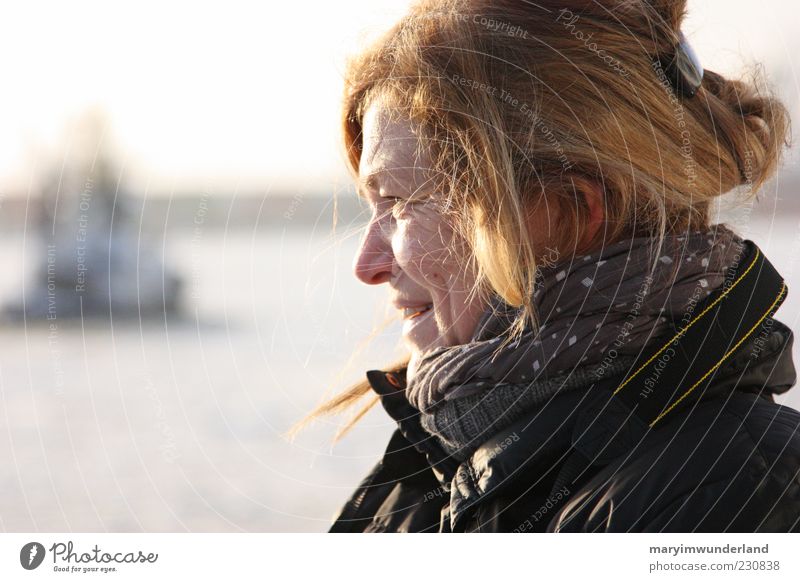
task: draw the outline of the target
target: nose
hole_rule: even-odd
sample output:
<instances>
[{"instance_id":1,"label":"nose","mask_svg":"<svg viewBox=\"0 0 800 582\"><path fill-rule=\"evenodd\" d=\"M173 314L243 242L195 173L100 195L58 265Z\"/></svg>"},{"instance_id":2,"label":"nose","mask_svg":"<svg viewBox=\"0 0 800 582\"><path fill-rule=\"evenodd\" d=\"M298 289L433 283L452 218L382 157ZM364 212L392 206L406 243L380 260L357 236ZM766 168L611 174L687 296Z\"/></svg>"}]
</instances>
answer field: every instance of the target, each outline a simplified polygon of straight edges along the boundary
<instances>
[{"instance_id":1,"label":"nose","mask_svg":"<svg viewBox=\"0 0 800 582\"><path fill-rule=\"evenodd\" d=\"M379 220L372 219L367 226L354 260L353 267L355 275L360 281L370 285L377 285L391 280L394 257L390 241L384 232Z\"/></svg>"}]
</instances>

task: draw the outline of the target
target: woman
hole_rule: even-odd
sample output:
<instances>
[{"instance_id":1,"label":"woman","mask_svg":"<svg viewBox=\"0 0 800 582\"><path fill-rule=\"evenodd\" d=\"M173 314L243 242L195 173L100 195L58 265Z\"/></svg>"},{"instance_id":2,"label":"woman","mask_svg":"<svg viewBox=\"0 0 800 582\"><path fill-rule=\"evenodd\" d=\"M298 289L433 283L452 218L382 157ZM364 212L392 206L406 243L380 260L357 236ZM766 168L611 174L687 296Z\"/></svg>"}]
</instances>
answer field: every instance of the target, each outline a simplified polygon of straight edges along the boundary
<instances>
[{"instance_id":1,"label":"woman","mask_svg":"<svg viewBox=\"0 0 800 582\"><path fill-rule=\"evenodd\" d=\"M399 364L367 372L367 379L310 415L341 411L369 393L375 395L356 420L378 399L398 426L383 457L340 511L329 531L413 532L532 531L788 531L800 529L800 414L772 400L795 384L791 330L771 317L786 296L786 285L759 248L724 224L712 224L711 208L720 195L738 187L751 196L774 171L787 133L787 113L780 102L750 85L703 70L680 31L685 1L544 1L439 0L419 2L377 43L350 63L344 107L344 132L349 164L372 213L353 267L363 283L387 286L404 320L403 337L411 356Z\"/></svg>"}]
</instances>

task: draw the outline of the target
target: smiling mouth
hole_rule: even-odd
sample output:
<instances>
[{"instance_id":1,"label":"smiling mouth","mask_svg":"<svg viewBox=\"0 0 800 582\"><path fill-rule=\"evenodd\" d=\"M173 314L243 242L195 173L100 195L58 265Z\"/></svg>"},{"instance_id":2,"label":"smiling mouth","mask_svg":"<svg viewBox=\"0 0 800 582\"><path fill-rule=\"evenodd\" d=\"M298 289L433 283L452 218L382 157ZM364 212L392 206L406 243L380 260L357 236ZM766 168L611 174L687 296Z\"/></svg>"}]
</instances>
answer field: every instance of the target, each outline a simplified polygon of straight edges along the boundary
<instances>
[{"instance_id":1,"label":"smiling mouth","mask_svg":"<svg viewBox=\"0 0 800 582\"><path fill-rule=\"evenodd\" d=\"M424 314L430 310L434 306L431 304L419 307L403 308L403 319L406 320L412 319L420 316Z\"/></svg>"}]
</instances>

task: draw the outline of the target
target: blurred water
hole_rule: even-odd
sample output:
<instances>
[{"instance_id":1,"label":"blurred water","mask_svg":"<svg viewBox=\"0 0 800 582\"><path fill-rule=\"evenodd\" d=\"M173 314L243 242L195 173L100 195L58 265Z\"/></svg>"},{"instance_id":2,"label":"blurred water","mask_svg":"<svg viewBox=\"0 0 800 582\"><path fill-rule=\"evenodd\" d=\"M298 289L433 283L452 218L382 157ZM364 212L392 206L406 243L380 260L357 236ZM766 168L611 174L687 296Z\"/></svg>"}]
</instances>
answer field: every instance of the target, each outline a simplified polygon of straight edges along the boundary
<instances>
[{"instance_id":1,"label":"blurred water","mask_svg":"<svg viewBox=\"0 0 800 582\"><path fill-rule=\"evenodd\" d=\"M0 329L0 423L8 429L0 440L0 462L6 468L0 475L0 529L11 531L52 530L97 531L324 531L335 510L383 450L393 427L380 411L369 416L357 433L332 450L328 443L337 428L323 422L290 445L281 434L319 401L326 389L340 388L397 355L396 327L380 336L338 383L335 378L357 346L385 312L385 291L358 284L350 274L350 263L357 241L301 232L269 235L207 230L200 238L189 235L171 237L168 258L187 277L187 316L181 320L137 322L59 321L54 332L44 323ZM3 297L20 295L24 240L17 236L2 239Z\"/></svg>"},{"instance_id":2,"label":"blurred water","mask_svg":"<svg viewBox=\"0 0 800 582\"><path fill-rule=\"evenodd\" d=\"M55 330L42 323L0 328L0 459L0 530L9 531L324 531L336 510L382 453L394 425L378 406L334 449L328 443L335 430L333 421L321 421L291 444L281 434L321 399L326 390L339 389L399 356L399 323L387 327L364 352L353 355L375 325L387 315L385 289L365 287L353 278L350 267L358 236L298 230L270 234L209 230L199 237L190 233L169 235L167 260L187 277L187 314L181 319L162 321L57 321ZM797 267L800 233L797 217L778 220L751 220L744 234L757 242L788 281L790 294L776 317L795 330L800 309L800 272ZM6 268L0 286L3 298L19 296L26 254L29 258L36 246L17 235L5 235L0 242L0 260ZM796 389L781 401L800 407L800 389Z\"/></svg>"}]
</instances>

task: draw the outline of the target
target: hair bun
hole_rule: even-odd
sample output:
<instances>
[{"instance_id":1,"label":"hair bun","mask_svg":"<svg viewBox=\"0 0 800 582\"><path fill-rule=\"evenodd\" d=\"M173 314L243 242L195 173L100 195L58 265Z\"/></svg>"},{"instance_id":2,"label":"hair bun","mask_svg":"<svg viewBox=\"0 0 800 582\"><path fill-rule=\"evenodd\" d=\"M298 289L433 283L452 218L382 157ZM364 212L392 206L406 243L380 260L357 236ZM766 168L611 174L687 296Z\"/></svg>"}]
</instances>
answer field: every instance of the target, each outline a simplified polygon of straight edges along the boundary
<instances>
[{"instance_id":1,"label":"hair bun","mask_svg":"<svg viewBox=\"0 0 800 582\"><path fill-rule=\"evenodd\" d=\"M712 71L706 70L703 85L708 94L708 106L717 135L730 146L738 171L738 177L732 187L744 185L754 192L773 174L779 162L783 146L788 144L789 115L785 106L774 95L760 91L755 78L749 83L739 80L728 79Z\"/></svg>"},{"instance_id":2,"label":"hair bun","mask_svg":"<svg viewBox=\"0 0 800 582\"><path fill-rule=\"evenodd\" d=\"M687 12L687 0L645 0L662 19L661 25L674 32L676 38L671 40L676 40Z\"/></svg>"}]
</instances>

